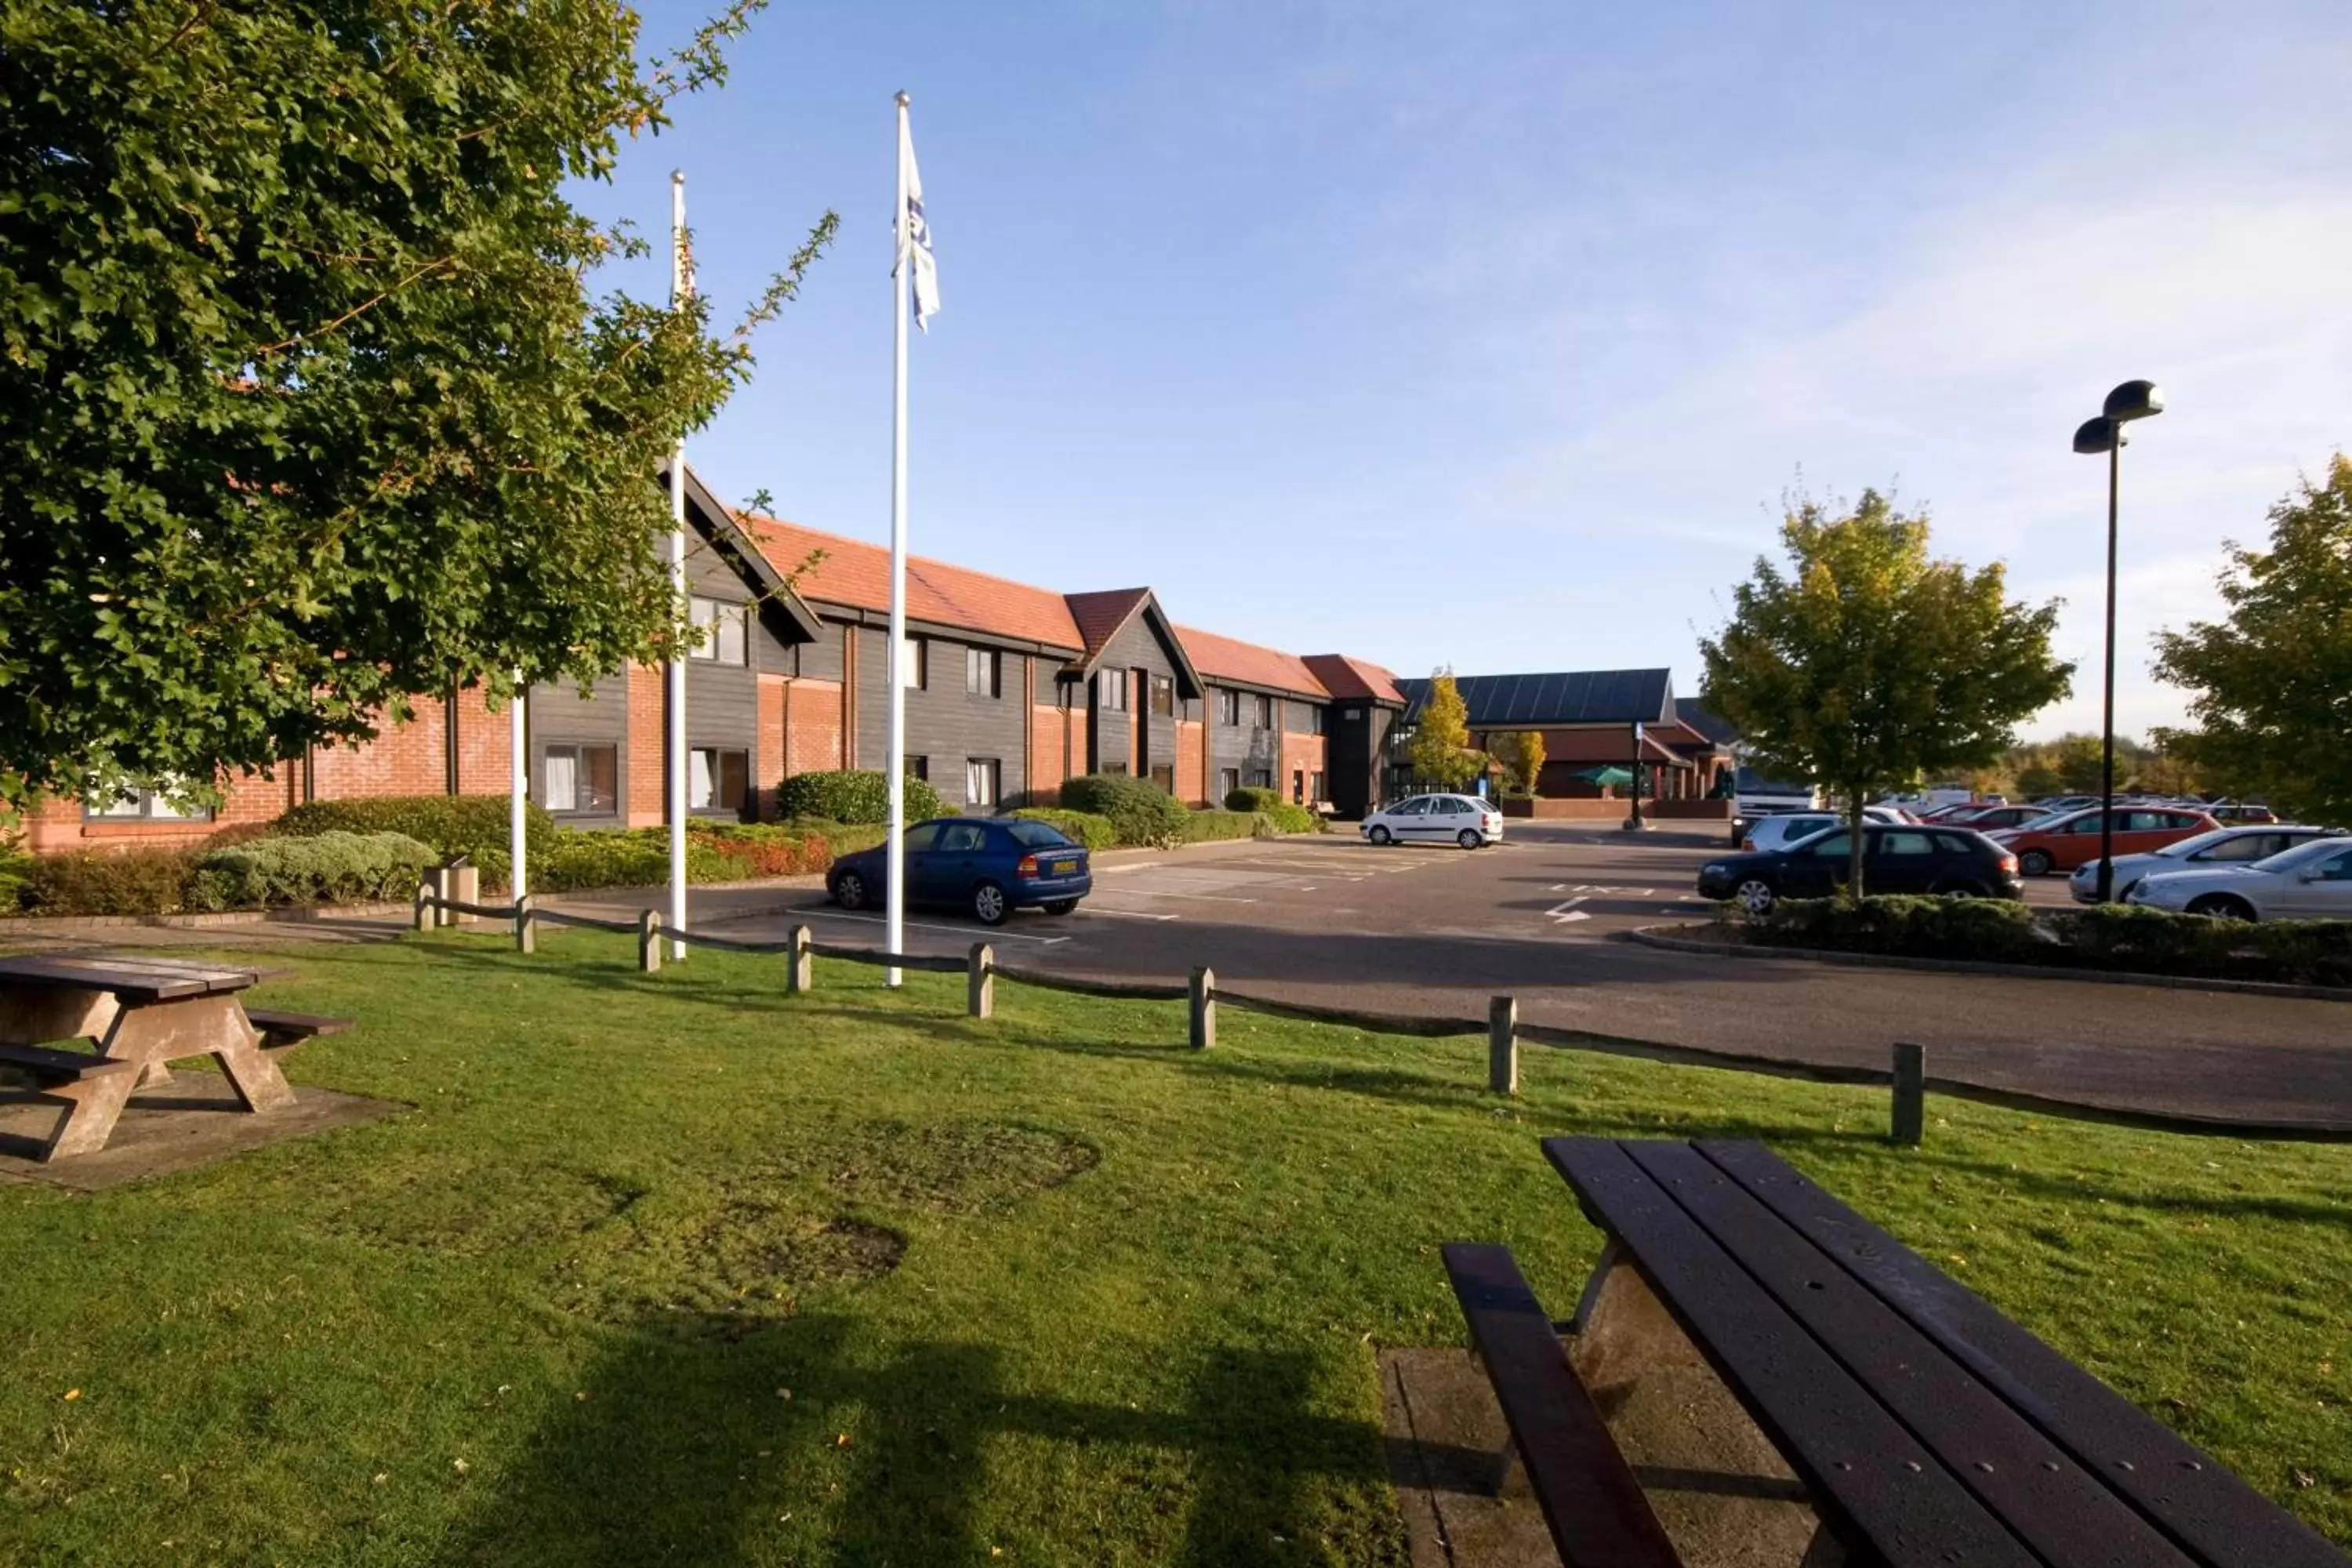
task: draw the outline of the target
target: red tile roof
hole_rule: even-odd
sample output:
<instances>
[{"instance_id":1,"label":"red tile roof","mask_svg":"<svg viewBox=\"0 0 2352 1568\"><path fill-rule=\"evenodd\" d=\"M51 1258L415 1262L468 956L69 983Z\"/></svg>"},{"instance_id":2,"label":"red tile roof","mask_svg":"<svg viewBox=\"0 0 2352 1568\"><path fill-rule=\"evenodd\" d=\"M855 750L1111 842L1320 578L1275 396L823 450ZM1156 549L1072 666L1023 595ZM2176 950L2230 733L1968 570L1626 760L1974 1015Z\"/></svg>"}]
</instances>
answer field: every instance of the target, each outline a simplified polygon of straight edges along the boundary
<instances>
[{"instance_id":1,"label":"red tile roof","mask_svg":"<svg viewBox=\"0 0 2352 1568\"><path fill-rule=\"evenodd\" d=\"M1144 602L1152 596L1150 588L1132 588L1070 594L1063 596L1081 636L1085 662L1091 663Z\"/></svg>"},{"instance_id":2,"label":"red tile roof","mask_svg":"<svg viewBox=\"0 0 2352 1568\"><path fill-rule=\"evenodd\" d=\"M908 556L907 578L907 611L908 618L1076 651L1086 647L1070 603L1058 594L923 557ZM802 575L795 588L803 599L887 613L889 607L889 551L885 547L756 514L738 513L737 518L778 571L790 574L814 551L825 551L825 558Z\"/></svg>"},{"instance_id":3,"label":"red tile roof","mask_svg":"<svg viewBox=\"0 0 2352 1568\"><path fill-rule=\"evenodd\" d=\"M1370 662L1335 654L1307 656L1303 662L1334 698L1369 700L1402 705L1406 700L1396 686L1391 672Z\"/></svg>"},{"instance_id":4,"label":"red tile roof","mask_svg":"<svg viewBox=\"0 0 2352 1568\"><path fill-rule=\"evenodd\" d=\"M1175 628L1196 668L1204 677L1320 698L1331 695L1307 661L1288 653L1180 626Z\"/></svg>"}]
</instances>

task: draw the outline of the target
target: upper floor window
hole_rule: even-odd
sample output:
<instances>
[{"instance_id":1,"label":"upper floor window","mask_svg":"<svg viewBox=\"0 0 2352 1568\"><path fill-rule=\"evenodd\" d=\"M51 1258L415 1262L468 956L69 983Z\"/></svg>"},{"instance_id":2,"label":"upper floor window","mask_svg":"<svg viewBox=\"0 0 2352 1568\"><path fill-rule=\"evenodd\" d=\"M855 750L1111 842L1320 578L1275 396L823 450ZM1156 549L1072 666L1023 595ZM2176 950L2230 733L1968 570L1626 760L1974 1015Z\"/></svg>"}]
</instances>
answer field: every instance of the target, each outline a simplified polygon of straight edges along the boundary
<instances>
[{"instance_id":1,"label":"upper floor window","mask_svg":"<svg viewBox=\"0 0 2352 1568\"><path fill-rule=\"evenodd\" d=\"M1303 717L1303 732L1319 736L1325 732L1326 714L1322 707L1309 702L1297 705Z\"/></svg>"},{"instance_id":2,"label":"upper floor window","mask_svg":"<svg viewBox=\"0 0 2352 1568\"><path fill-rule=\"evenodd\" d=\"M966 651L966 689L968 694L994 698L1001 695L1001 656L998 650L969 647Z\"/></svg>"},{"instance_id":3,"label":"upper floor window","mask_svg":"<svg viewBox=\"0 0 2352 1568\"><path fill-rule=\"evenodd\" d=\"M1174 689L1172 678L1151 673L1149 677L1150 710L1154 714L1171 715L1174 711Z\"/></svg>"},{"instance_id":4,"label":"upper floor window","mask_svg":"<svg viewBox=\"0 0 2352 1568\"><path fill-rule=\"evenodd\" d=\"M1217 693L1219 722L1228 726L1238 726L1241 721L1241 693L1232 689L1219 689Z\"/></svg>"},{"instance_id":5,"label":"upper floor window","mask_svg":"<svg viewBox=\"0 0 2352 1568\"><path fill-rule=\"evenodd\" d=\"M1276 700L1269 696L1259 694L1253 698L1254 710L1254 721L1256 728L1271 730L1275 727Z\"/></svg>"},{"instance_id":6,"label":"upper floor window","mask_svg":"<svg viewBox=\"0 0 2352 1568\"><path fill-rule=\"evenodd\" d=\"M747 665L749 605L695 595L689 598L690 621L698 637L688 656L691 659L737 666Z\"/></svg>"},{"instance_id":7,"label":"upper floor window","mask_svg":"<svg viewBox=\"0 0 2352 1568\"><path fill-rule=\"evenodd\" d=\"M1101 710L1124 711L1129 708L1127 671L1115 669L1103 669L1095 676L1097 705Z\"/></svg>"},{"instance_id":8,"label":"upper floor window","mask_svg":"<svg viewBox=\"0 0 2352 1568\"><path fill-rule=\"evenodd\" d=\"M902 639L898 670L899 684L909 689L928 689L928 639L910 635Z\"/></svg>"}]
</instances>

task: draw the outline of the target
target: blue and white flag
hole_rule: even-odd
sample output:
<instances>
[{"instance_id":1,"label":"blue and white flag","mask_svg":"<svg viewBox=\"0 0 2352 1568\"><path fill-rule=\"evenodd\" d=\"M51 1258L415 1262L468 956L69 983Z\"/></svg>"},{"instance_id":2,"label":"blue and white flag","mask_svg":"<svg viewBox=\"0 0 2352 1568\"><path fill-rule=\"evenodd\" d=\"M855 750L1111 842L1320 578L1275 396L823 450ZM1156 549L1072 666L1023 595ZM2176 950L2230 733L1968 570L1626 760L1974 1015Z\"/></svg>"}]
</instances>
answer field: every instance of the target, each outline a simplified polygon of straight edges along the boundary
<instances>
[{"instance_id":1,"label":"blue and white flag","mask_svg":"<svg viewBox=\"0 0 2352 1568\"><path fill-rule=\"evenodd\" d=\"M900 123L901 184L905 199L898 243L899 259L902 263L911 257L913 267L913 308L917 326L927 333L929 319L940 311L936 263L923 207L922 190L908 122L902 114Z\"/></svg>"}]
</instances>

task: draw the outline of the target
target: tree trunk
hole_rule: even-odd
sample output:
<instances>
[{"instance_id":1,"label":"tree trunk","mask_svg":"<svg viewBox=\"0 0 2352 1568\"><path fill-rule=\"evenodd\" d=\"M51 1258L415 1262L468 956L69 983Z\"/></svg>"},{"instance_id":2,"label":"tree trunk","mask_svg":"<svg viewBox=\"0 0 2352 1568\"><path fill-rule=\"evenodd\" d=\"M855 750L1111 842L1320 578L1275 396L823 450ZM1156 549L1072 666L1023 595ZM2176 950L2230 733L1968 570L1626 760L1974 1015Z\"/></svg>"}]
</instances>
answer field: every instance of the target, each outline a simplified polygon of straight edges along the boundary
<instances>
[{"instance_id":1,"label":"tree trunk","mask_svg":"<svg viewBox=\"0 0 2352 1568\"><path fill-rule=\"evenodd\" d=\"M1849 788L1848 821L1850 843L1849 878L1846 891L1849 900L1857 900L1864 895L1864 868L1865 842L1864 837L1864 787L1858 785Z\"/></svg>"}]
</instances>

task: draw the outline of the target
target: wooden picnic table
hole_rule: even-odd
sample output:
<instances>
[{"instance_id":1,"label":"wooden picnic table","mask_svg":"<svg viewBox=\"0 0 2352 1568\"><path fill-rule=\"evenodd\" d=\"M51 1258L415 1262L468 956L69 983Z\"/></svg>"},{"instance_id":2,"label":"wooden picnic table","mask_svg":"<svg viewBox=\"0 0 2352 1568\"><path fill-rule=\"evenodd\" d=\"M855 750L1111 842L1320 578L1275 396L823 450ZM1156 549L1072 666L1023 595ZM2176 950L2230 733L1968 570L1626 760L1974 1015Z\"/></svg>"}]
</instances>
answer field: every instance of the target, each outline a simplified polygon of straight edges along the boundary
<instances>
[{"instance_id":1,"label":"wooden picnic table","mask_svg":"<svg viewBox=\"0 0 2352 1568\"><path fill-rule=\"evenodd\" d=\"M170 1060L206 1055L216 1057L243 1111L266 1112L292 1105L295 1098L237 994L257 983L256 972L140 957L35 954L0 958L0 1062L33 1078L40 1097L65 1108L41 1157L48 1160L102 1149L133 1089L168 1080ZM47 1043L84 1038L95 1044L96 1053L47 1048Z\"/></svg>"},{"instance_id":2,"label":"wooden picnic table","mask_svg":"<svg viewBox=\"0 0 2352 1568\"><path fill-rule=\"evenodd\" d=\"M1664 1312L1793 1472L1820 1522L1819 1559L1911 1568L1911 1564L2344 1567L2346 1555L2213 1460L1757 1143L1547 1139L1543 1151L1608 1240L1574 1320L1554 1325L1502 1247L1449 1243L1444 1260L1531 1483L1566 1563L1680 1563L1558 1332L1588 1333L1598 1300L1630 1289Z\"/></svg>"}]
</instances>

